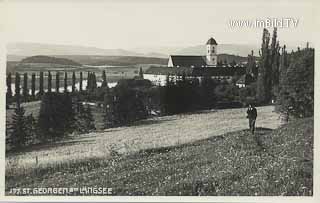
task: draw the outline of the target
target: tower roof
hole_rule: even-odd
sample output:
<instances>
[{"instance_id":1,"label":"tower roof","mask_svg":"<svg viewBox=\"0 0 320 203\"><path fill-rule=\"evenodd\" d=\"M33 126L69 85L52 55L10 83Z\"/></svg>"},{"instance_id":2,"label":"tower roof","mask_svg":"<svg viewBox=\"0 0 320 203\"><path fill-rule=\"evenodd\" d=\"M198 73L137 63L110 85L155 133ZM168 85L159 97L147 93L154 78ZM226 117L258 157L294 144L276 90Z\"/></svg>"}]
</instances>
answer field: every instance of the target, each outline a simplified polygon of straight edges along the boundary
<instances>
[{"instance_id":1,"label":"tower roof","mask_svg":"<svg viewBox=\"0 0 320 203\"><path fill-rule=\"evenodd\" d=\"M215 39L211 37L207 42L206 45L217 45L217 43Z\"/></svg>"}]
</instances>

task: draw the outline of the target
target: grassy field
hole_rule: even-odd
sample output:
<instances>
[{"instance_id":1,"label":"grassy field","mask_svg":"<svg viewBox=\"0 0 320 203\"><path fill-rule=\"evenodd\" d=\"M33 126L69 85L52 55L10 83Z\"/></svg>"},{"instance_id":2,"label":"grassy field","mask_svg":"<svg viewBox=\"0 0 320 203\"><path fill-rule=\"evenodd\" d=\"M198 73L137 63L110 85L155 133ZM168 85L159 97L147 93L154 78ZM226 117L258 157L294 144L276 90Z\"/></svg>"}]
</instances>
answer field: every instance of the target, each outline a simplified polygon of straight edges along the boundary
<instances>
[{"instance_id":1,"label":"grassy field","mask_svg":"<svg viewBox=\"0 0 320 203\"><path fill-rule=\"evenodd\" d=\"M100 132L96 132L78 136L74 136L67 140L48 145L41 145L28 149L24 153L12 154L8 154L6 158L6 169L7 173L27 173L35 168L44 168L65 163L75 162L92 158L110 158L112 153L127 154L131 154L142 150L162 147L175 146L215 136L248 128L248 122L246 118L246 108L240 108L238 109L232 109L205 111L191 114L186 114L171 116L159 117L141 121L132 126L128 126L110 129ZM274 129L278 127L280 123L278 115L273 110L274 106L258 107L259 116L257 122L257 126L267 128ZM38 164L35 163L38 159Z\"/></svg>"},{"instance_id":2,"label":"grassy field","mask_svg":"<svg viewBox=\"0 0 320 203\"><path fill-rule=\"evenodd\" d=\"M123 154L114 153L109 159L101 157L92 157L85 160L79 160L53 166L30 171L26 174L14 174L6 172L6 190L12 187L67 187L98 186L112 187L114 195L217 195L221 196L230 195L261 195L265 196L278 195L312 195L313 181L313 118L298 120L274 130L267 128L259 127L255 137L246 130L240 130L206 138L180 145L141 150L135 153Z\"/></svg>"}]
</instances>

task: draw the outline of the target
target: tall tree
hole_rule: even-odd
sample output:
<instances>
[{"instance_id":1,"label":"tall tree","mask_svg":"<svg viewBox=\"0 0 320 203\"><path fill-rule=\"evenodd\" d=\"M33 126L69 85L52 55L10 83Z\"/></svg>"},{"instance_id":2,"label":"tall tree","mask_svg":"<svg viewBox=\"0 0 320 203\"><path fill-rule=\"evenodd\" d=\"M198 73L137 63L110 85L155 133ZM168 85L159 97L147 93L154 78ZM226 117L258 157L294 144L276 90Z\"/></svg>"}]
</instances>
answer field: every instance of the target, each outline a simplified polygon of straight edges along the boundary
<instances>
[{"instance_id":1,"label":"tall tree","mask_svg":"<svg viewBox=\"0 0 320 203\"><path fill-rule=\"evenodd\" d=\"M6 82L7 86L7 90L6 95L7 100L11 100L12 96L12 76L10 71L7 75Z\"/></svg>"},{"instance_id":2,"label":"tall tree","mask_svg":"<svg viewBox=\"0 0 320 203\"><path fill-rule=\"evenodd\" d=\"M92 83L93 87L92 85L93 89L93 90L97 88L97 82L95 72L93 72L92 75Z\"/></svg>"},{"instance_id":3,"label":"tall tree","mask_svg":"<svg viewBox=\"0 0 320 203\"><path fill-rule=\"evenodd\" d=\"M17 104L20 105L20 90L21 92L20 83L20 75L17 71L16 73L15 78L15 96Z\"/></svg>"},{"instance_id":4,"label":"tall tree","mask_svg":"<svg viewBox=\"0 0 320 203\"><path fill-rule=\"evenodd\" d=\"M143 73L142 67L140 67L139 72L139 78L142 79L144 78Z\"/></svg>"},{"instance_id":5,"label":"tall tree","mask_svg":"<svg viewBox=\"0 0 320 203\"><path fill-rule=\"evenodd\" d=\"M16 108L12 117L12 127L11 125L12 133L10 138L10 142L13 148L16 149L20 149L26 145L27 144L28 136L28 126L26 121L25 112L24 108L19 105L17 105L17 108Z\"/></svg>"},{"instance_id":6,"label":"tall tree","mask_svg":"<svg viewBox=\"0 0 320 203\"><path fill-rule=\"evenodd\" d=\"M72 79L72 92L75 92L76 90L76 76L74 71L73 70Z\"/></svg>"},{"instance_id":7,"label":"tall tree","mask_svg":"<svg viewBox=\"0 0 320 203\"><path fill-rule=\"evenodd\" d=\"M47 86L48 90L47 92L49 92L49 94L52 90L52 76L50 70L48 73L48 88Z\"/></svg>"},{"instance_id":8,"label":"tall tree","mask_svg":"<svg viewBox=\"0 0 320 203\"><path fill-rule=\"evenodd\" d=\"M80 78L79 87L79 91L82 92L83 90L83 74L84 73L80 72Z\"/></svg>"},{"instance_id":9,"label":"tall tree","mask_svg":"<svg viewBox=\"0 0 320 203\"><path fill-rule=\"evenodd\" d=\"M103 70L102 75L102 87L105 87L109 84L107 84L106 74L105 70Z\"/></svg>"},{"instance_id":10,"label":"tall tree","mask_svg":"<svg viewBox=\"0 0 320 203\"><path fill-rule=\"evenodd\" d=\"M257 88L257 98L260 103L266 103L270 101L271 99L271 83L270 76L271 78L270 72L271 74L270 68L271 70L270 63L270 52L269 48L270 34L268 30L264 28L263 33L261 51L259 52L260 56L259 63L258 77Z\"/></svg>"},{"instance_id":11,"label":"tall tree","mask_svg":"<svg viewBox=\"0 0 320 203\"><path fill-rule=\"evenodd\" d=\"M35 95L36 83L35 85L36 81L36 77L35 73L32 73L31 86L31 91L32 99L35 99Z\"/></svg>"},{"instance_id":12,"label":"tall tree","mask_svg":"<svg viewBox=\"0 0 320 203\"><path fill-rule=\"evenodd\" d=\"M277 28L275 27L273 31L273 33L270 50L270 58L269 67L271 67L266 70L268 70L268 74L267 74L269 82L268 87L270 89L271 93L271 98L274 98L277 93L278 89L279 81L279 52L280 50L279 41L277 41Z\"/></svg>"},{"instance_id":13,"label":"tall tree","mask_svg":"<svg viewBox=\"0 0 320 203\"><path fill-rule=\"evenodd\" d=\"M68 92L68 76L67 72L65 72L64 81L64 92Z\"/></svg>"},{"instance_id":14,"label":"tall tree","mask_svg":"<svg viewBox=\"0 0 320 203\"><path fill-rule=\"evenodd\" d=\"M28 85L28 77L27 73L24 73L23 82L23 96L25 103L28 99L29 92Z\"/></svg>"},{"instance_id":15,"label":"tall tree","mask_svg":"<svg viewBox=\"0 0 320 203\"><path fill-rule=\"evenodd\" d=\"M44 75L42 71L40 72L39 87L39 94L41 97L44 93Z\"/></svg>"},{"instance_id":16,"label":"tall tree","mask_svg":"<svg viewBox=\"0 0 320 203\"><path fill-rule=\"evenodd\" d=\"M87 75L87 83L86 90L92 89L91 88L91 74L88 70Z\"/></svg>"},{"instance_id":17,"label":"tall tree","mask_svg":"<svg viewBox=\"0 0 320 203\"><path fill-rule=\"evenodd\" d=\"M251 75L256 81L258 74L258 70L256 66L256 61L253 50L251 51L251 55L248 55L247 62L248 62L247 64L246 73Z\"/></svg>"},{"instance_id":18,"label":"tall tree","mask_svg":"<svg viewBox=\"0 0 320 203\"><path fill-rule=\"evenodd\" d=\"M60 73L58 72L56 72L56 92L59 93L60 85Z\"/></svg>"}]
</instances>

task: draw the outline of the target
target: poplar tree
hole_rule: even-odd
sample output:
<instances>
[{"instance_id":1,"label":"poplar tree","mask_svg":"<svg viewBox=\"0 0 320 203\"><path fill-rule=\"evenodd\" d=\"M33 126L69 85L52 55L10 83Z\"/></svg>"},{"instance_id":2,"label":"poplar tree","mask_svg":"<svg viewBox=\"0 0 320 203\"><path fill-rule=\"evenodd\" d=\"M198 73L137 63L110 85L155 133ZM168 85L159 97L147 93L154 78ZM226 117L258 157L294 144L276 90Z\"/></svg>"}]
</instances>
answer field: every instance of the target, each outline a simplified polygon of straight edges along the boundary
<instances>
[{"instance_id":1,"label":"poplar tree","mask_svg":"<svg viewBox=\"0 0 320 203\"><path fill-rule=\"evenodd\" d=\"M270 38L270 34L268 30L264 28L263 33L261 51L259 51L260 58L259 63L258 77L257 86L257 98L260 103L267 103L271 98L271 89L270 71L271 67L269 66L270 56L269 44Z\"/></svg>"},{"instance_id":2,"label":"poplar tree","mask_svg":"<svg viewBox=\"0 0 320 203\"><path fill-rule=\"evenodd\" d=\"M15 78L15 96L17 104L20 105L20 89L21 91L20 84L20 75L17 71L16 73Z\"/></svg>"},{"instance_id":3,"label":"poplar tree","mask_svg":"<svg viewBox=\"0 0 320 203\"><path fill-rule=\"evenodd\" d=\"M89 72L87 72L87 85L86 89L87 91L91 89L91 73Z\"/></svg>"},{"instance_id":4,"label":"poplar tree","mask_svg":"<svg viewBox=\"0 0 320 203\"><path fill-rule=\"evenodd\" d=\"M56 72L56 92L59 93L60 85L60 76L59 72Z\"/></svg>"},{"instance_id":5,"label":"poplar tree","mask_svg":"<svg viewBox=\"0 0 320 203\"><path fill-rule=\"evenodd\" d=\"M102 87L105 87L109 84L107 84L106 74L105 70L103 70L102 75Z\"/></svg>"},{"instance_id":6,"label":"poplar tree","mask_svg":"<svg viewBox=\"0 0 320 203\"><path fill-rule=\"evenodd\" d=\"M27 102L29 93L28 84L28 77L27 73L24 73L23 82L23 96L25 102L26 100Z\"/></svg>"},{"instance_id":7,"label":"poplar tree","mask_svg":"<svg viewBox=\"0 0 320 203\"><path fill-rule=\"evenodd\" d=\"M48 73L48 91L46 91L50 93L52 90L52 76L50 70Z\"/></svg>"},{"instance_id":8,"label":"poplar tree","mask_svg":"<svg viewBox=\"0 0 320 203\"><path fill-rule=\"evenodd\" d=\"M7 100L10 100L12 97L12 84L11 86L12 82L12 76L10 72L7 74L6 82L7 86L7 90L6 95Z\"/></svg>"},{"instance_id":9,"label":"poplar tree","mask_svg":"<svg viewBox=\"0 0 320 203\"><path fill-rule=\"evenodd\" d=\"M68 92L67 86L68 88L68 82L67 84L68 80L68 76L67 72L65 72L64 83L64 92Z\"/></svg>"},{"instance_id":10,"label":"poplar tree","mask_svg":"<svg viewBox=\"0 0 320 203\"><path fill-rule=\"evenodd\" d=\"M142 79L144 78L143 73L142 67L140 67L139 74L139 78Z\"/></svg>"},{"instance_id":11,"label":"poplar tree","mask_svg":"<svg viewBox=\"0 0 320 203\"><path fill-rule=\"evenodd\" d=\"M76 83L76 76L74 71L73 70L72 79L72 92L75 92L76 88L76 85L75 87Z\"/></svg>"},{"instance_id":12,"label":"poplar tree","mask_svg":"<svg viewBox=\"0 0 320 203\"><path fill-rule=\"evenodd\" d=\"M36 83L35 85L36 81L36 77L35 73L32 73L31 86L31 94L33 99L35 99L35 93Z\"/></svg>"},{"instance_id":13,"label":"poplar tree","mask_svg":"<svg viewBox=\"0 0 320 203\"><path fill-rule=\"evenodd\" d=\"M82 92L83 88L83 74L84 73L80 72L80 76L79 87L79 91Z\"/></svg>"},{"instance_id":14,"label":"poplar tree","mask_svg":"<svg viewBox=\"0 0 320 203\"><path fill-rule=\"evenodd\" d=\"M40 72L39 87L39 94L41 97L44 93L44 78L43 80L44 75L42 71Z\"/></svg>"}]
</instances>

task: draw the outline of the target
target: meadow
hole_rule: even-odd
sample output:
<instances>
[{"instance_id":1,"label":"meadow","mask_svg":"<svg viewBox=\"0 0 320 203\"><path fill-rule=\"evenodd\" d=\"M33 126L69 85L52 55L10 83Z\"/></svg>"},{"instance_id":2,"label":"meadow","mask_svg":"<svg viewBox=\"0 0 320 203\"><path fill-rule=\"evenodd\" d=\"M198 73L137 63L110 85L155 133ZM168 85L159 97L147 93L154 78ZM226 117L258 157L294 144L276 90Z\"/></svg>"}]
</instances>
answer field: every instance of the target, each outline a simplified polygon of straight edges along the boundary
<instances>
[{"instance_id":1,"label":"meadow","mask_svg":"<svg viewBox=\"0 0 320 203\"><path fill-rule=\"evenodd\" d=\"M139 121L130 126L126 126L80 135L72 135L66 140L55 143L44 145L38 145L28 148L23 152L7 154L6 161L6 174L22 174L27 173L37 168L45 168L66 163L71 163L94 158L103 158L107 159L111 157L111 154L131 154L142 150L181 145L215 136L248 128L248 122L245 117L246 113L246 108L240 108L236 109L231 109L204 111L194 113L152 118L145 120ZM259 116L257 122L257 126L272 129L276 129L280 124L279 115L275 113L273 106L258 107ZM35 103L32 108L35 112Z\"/></svg>"},{"instance_id":2,"label":"meadow","mask_svg":"<svg viewBox=\"0 0 320 203\"><path fill-rule=\"evenodd\" d=\"M272 111L273 107L269 106L258 109L260 115L256 136L251 135L248 131L242 117L243 109L223 110L219 112L203 112L194 114L165 117L161 121L147 120L138 125L107 130L103 133L86 135L73 140L79 142L66 145L47 147L18 155L12 155L7 158L6 171L6 191L13 187L63 187L102 186L113 187L113 195L211 195L215 196L236 195L256 196L283 195L287 196L298 195L312 196L313 181L313 118L295 120L278 128L280 122L275 122L277 115ZM25 160L33 160L36 153L39 158L39 166L34 163L28 164ZM45 155L49 159L48 163L41 162ZM9 165L9 161L16 162L15 167ZM124 143L132 143L124 146L125 151L121 150ZM205 134L201 127L208 127ZM157 141L156 146L152 146L153 141ZM216 117L223 121L217 122ZM115 146L108 148L107 144ZM70 155L63 158L63 154ZM184 129L188 125L188 130ZM60 159L59 163L55 162Z\"/></svg>"}]
</instances>

